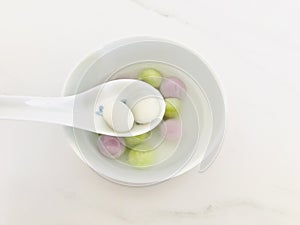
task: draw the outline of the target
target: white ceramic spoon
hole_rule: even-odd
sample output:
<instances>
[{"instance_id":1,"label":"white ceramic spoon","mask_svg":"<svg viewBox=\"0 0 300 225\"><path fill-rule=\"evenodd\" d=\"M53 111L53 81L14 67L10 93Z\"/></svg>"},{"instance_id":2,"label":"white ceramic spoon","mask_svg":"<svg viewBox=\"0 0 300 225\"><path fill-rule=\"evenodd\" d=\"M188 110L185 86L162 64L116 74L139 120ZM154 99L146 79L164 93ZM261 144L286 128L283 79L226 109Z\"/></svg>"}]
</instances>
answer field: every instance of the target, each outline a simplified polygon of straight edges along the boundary
<instances>
[{"instance_id":1,"label":"white ceramic spoon","mask_svg":"<svg viewBox=\"0 0 300 225\"><path fill-rule=\"evenodd\" d=\"M122 137L139 135L153 129L159 124L163 117L165 109L165 102L159 91L154 88L150 85L142 81L131 79L122 79L106 82L91 89L76 95L64 97L36 97L14 96L6 96L0 95L0 119L26 120L53 123L78 128L96 133ZM148 105L150 115L152 111L153 119L144 124L138 124L134 122L134 112L131 111L137 104L149 102L149 98L156 101L156 105Z\"/></svg>"}]
</instances>

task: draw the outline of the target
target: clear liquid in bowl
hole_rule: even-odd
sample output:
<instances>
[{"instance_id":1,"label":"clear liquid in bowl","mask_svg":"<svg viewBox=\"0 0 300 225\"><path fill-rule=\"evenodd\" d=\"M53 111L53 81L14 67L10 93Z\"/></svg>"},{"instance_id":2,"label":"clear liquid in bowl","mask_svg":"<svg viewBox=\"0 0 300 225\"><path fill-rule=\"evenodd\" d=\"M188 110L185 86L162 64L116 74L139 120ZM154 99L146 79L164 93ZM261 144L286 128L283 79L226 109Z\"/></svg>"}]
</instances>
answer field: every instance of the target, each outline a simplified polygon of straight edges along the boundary
<instances>
[{"instance_id":1,"label":"clear liquid in bowl","mask_svg":"<svg viewBox=\"0 0 300 225\"><path fill-rule=\"evenodd\" d=\"M182 105L178 118L181 125L181 138L174 140L166 140L161 134L160 127L155 128L151 133L151 135L144 141L147 145L152 147L155 152L155 162L145 167L150 167L157 166L172 157L176 151L183 151L190 155L190 160L196 157L198 158L201 154L204 154L206 146L202 146L201 139L208 138L213 123L209 104L205 95L200 86L191 76L175 66L160 62L152 61L144 61L128 65L112 73L109 80L121 79L124 78L137 79L139 73L143 70L149 68L154 68L162 74L164 80L170 77L176 77L183 81L186 87L186 91L185 96L181 99ZM126 152L116 160L120 163L131 166L128 161L128 155ZM202 76L200 74L193 76Z\"/></svg>"}]
</instances>

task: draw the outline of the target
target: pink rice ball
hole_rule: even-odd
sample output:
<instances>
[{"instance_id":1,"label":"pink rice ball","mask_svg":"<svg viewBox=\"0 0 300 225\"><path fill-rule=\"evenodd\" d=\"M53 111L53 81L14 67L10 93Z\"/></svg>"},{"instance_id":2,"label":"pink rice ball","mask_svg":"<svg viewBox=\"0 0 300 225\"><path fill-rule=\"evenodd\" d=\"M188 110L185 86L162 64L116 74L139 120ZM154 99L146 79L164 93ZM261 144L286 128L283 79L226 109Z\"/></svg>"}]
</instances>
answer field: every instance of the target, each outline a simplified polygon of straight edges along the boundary
<instances>
[{"instance_id":1,"label":"pink rice ball","mask_svg":"<svg viewBox=\"0 0 300 225\"><path fill-rule=\"evenodd\" d=\"M101 135L98 139L98 148L101 153L105 156L109 158L117 158L121 156L124 152L125 150L125 146L122 145L120 140L116 137L105 135Z\"/></svg>"},{"instance_id":2,"label":"pink rice ball","mask_svg":"<svg viewBox=\"0 0 300 225\"><path fill-rule=\"evenodd\" d=\"M175 77L171 77L169 78L165 78L162 82L160 86L160 91L162 95L166 98L181 98L184 96L186 89L184 82L179 79L180 78Z\"/></svg>"},{"instance_id":3,"label":"pink rice ball","mask_svg":"<svg viewBox=\"0 0 300 225\"><path fill-rule=\"evenodd\" d=\"M166 140L177 141L181 138L182 133L181 124L179 120L175 119L168 119L162 123L160 127L160 131L163 136Z\"/></svg>"}]
</instances>

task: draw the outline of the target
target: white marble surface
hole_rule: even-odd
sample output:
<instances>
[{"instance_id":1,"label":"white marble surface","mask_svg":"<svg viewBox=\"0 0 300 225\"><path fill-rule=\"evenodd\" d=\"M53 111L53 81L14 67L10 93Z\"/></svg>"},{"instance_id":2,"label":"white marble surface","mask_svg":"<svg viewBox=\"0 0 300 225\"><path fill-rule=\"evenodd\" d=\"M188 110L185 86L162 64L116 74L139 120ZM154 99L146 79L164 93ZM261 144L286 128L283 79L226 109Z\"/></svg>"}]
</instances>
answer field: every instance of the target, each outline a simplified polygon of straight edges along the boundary
<instances>
[{"instance_id":1,"label":"white marble surface","mask_svg":"<svg viewBox=\"0 0 300 225\"><path fill-rule=\"evenodd\" d=\"M300 146L299 142L300 126L300 71L299 67L300 51L299 13L300 5L296 0L278 1L264 0L244 1L230 0L226 1L176 0L97 0L75 1L61 0L41 1L1 0L0 5L0 93L15 95L59 96L68 73L84 55L111 39L137 34L160 35L184 42L197 50L214 67L224 85L228 103L228 131L221 153L211 168L206 173L198 173L197 169L170 181L156 186L144 188L129 188L110 183L98 176L79 160L66 141L62 130L59 126L27 122L0 121L1 156L0 161L0 225L32 225L45 224L96 225L100 224L111 225L167 225L172 224L197 225L201 224L210 225L230 224L249 225L300 225Z\"/></svg>"}]
</instances>

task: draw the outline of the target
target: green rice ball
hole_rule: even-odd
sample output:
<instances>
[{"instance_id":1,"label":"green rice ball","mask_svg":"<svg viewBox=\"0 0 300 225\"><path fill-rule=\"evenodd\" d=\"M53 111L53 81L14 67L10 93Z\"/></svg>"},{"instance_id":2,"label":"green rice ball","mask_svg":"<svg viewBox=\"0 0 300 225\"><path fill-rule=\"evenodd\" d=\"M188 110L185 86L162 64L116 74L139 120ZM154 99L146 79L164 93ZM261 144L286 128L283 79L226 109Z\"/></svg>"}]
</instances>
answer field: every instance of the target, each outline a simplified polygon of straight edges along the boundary
<instances>
[{"instance_id":1,"label":"green rice ball","mask_svg":"<svg viewBox=\"0 0 300 225\"><path fill-rule=\"evenodd\" d=\"M151 147L151 146L145 144L141 144L141 145L136 146L128 152L128 161L132 166L139 167L145 167L153 165L155 161L155 152Z\"/></svg>"},{"instance_id":2,"label":"green rice ball","mask_svg":"<svg viewBox=\"0 0 300 225\"><path fill-rule=\"evenodd\" d=\"M166 105L164 117L167 118L173 118L178 117L181 107L182 103L181 102L178 98L166 98L165 101Z\"/></svg>"},{"instance_id":3,"label":"green rice ball","mask_svg":"<svg viewBox=\"0 0 300 225\"><path fill-rule=\"evenodd\" d=\"M147 132L146 133L135 136L130 137L126 137L124 138L125 142L125 144L126 146L131 148L142 143L147 140L150 136L151 135L151 131Z\"/></svg>"},{"instance_id":4,"label":"green rice ball","mask_svg":"<svg viewBox=\"0 0 300 225\"><path fill-rule=\"evenodd\" d=\"M158 88L160 86L162 79L162 77L160 73L156 70L151 68L146 68L148 69L145 69L139 74L138 79L139 79L151 85L156 88Z\"/></svg>"}]
</instances>

